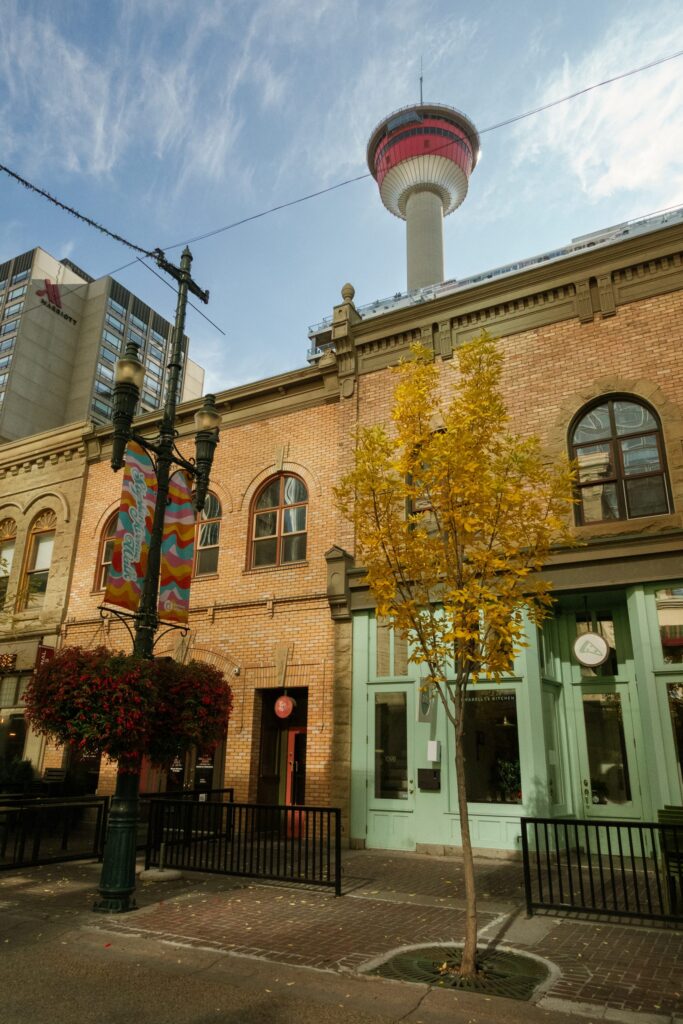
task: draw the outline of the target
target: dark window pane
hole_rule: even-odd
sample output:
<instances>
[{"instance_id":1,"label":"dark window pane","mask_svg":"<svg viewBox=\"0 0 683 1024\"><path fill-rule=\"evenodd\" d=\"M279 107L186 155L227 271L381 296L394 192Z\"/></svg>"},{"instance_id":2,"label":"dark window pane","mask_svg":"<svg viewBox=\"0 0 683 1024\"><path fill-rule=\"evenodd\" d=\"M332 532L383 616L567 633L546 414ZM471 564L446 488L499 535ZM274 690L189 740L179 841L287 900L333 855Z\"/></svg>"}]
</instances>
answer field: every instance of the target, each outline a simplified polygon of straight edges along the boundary
<instances>
[{"instance_id":1,"label":"dark window pane","mask_svg":"<svg viewBox=\"0 0 683 1024\"><path fill-rule=\"evenodd\" d=\"M579 481L582 483L600 479L614 477L614 470L612 454L612 447L610 443L603 443L594 445L577 448L575 455L578 466Z\"/></svg>"},{"instance_id":2,"label":"dark window pane","mask_svg":"<svg viewBox=\"0 0 683 1024\"><path fill-rule=\"evenodd\" d=\"M619 513L616 484L612 483L585 487L580 490L583 512L583 518L585 523L619 519Z\"/></svg>"},{"instance_id":3,"label":"dark window pane","mask_svg":"<svg viewBox=\"0 0 683 1024\"><path fill-rule=\"evenodd\" d=\"M197 555L195 575L217 573L219 547L212 548L202 549L198 550Z\"/></svg>"},{"instance_id":4,"label":"dark window pane","mask_svg":"<svg viewBox=\"0 0 683 1024\"><path fill-rule=\"evenodd\" d=\"M679 588L659 590L655 593L663 660L665 664L683 664L683 593Z\"/></svg>"},{"instance_id":5,"label":"dark window pane","mask_svg":"<svg viewBox=\"0 0 683 1024\"><path fill-rule=\"evenodd\" d=\"M627 504L629 517L637 517L650 515L665 514L668 510L668 502L663 477L657 476L626 481Z\"/></svg>"},{"instance_id":6,"label":"dark window pane","mask_svg":"<svg viewBox=\"0 0 683 1024\"><path fill-rule=\"evenodd\" d=\"M284 504L289 505L307 501L307 492L303 483L295 477L286 477L284 487Z\"/></svg>"},{"instance_id":7,"label":"dark window pane","mask_svg":"<svg viewBox=\"0 0 683 1024\"><path fill-rule=\"evenodd\" d=\"M408 799L407 769L407 710L405 693L375 694L375 779L374 796L380 799Z\"/></svg>"},{"instance_id":8,"label":"dark window pane","mask_svg":"<svg viewBox=\"0 0 683 1024\"><path fill-rule=\"evenodd\" d=\"M465 717L463 737L466 767L465 771L467 798L469 802L503 803L515 804L522 802L522 796L515 692L511 690L487 690L480 693L470 692L465 701Z\"/></svg>"},{"instance_id":9,"label":"dark window pane","mask_svg":"<svg viewBox=\"0 0 683 1024\"><path fill-rule=\"evenodd\" d=\"M219 540L220 524L216 522L201 524L199 532L199 547L203 548L217 545Z\"/></svg>"},{"instance_id":10,"label":"dark window pane","mask_svg":"<svg viewBox=\"0 0 683 1024\"><path fill-rule=\"evenodd\" d=\"M683 779L683 684L679 683L669 683L667 687L668 699L674 738L675 747L678 760L679 772L680 779Z\"/></svg>"},{"instance_id":11,"label":"dark window pane","mask_svg":"<svg viewBox=\"0 0 683 1024\"><path fill-rule=\"evenodd\" d=\"M621 699L618 694L583 694L583 707L590 775L592 803L604 805L624 804L631 801L630 783L626 753L626 747L622 716Z\"/></svg>"},{"instance_id":12,"label":"dark window pane","mask_svg":"<svg viewBox=\"0 0 683 1024\"><path fill-rule=\"evenodd\" d=\"M639 404L626 401L614 401L613 406L617 434L621 435L640 432L651 429L657 430L658 426L654 418L647 408Z\"/></svg>"},{"instance_id":13,"label":"dark window pane","mask_svg":"<svg viewBox=\"0 0 683 1024\"><path fill-rule=\"evenodd\" d=\"M277 512L258 513L255 518L255 537L268 537L276 535L277 519Z\"/></svg>"},{"instance_id":14,"label":"dark window pane","mask_svg":"<svg viewBox=\"0 0 683 1024\"><path fill-rule=\"evenodd\" d=\"M276 479L267 486L258 498L256 506L257 509L264 509L277 507L279 503L280 484L280 480Z\"/></svg>"},{"instance_id":15,"label":"dark window pane","mask_svg":"<svg viewBox=\"0 0 683 1024\"><path fill-rule=\"evenodd\" d=\"M661 468L656 437L655 435L648 435L641 437L628 439L620 441L625 475L629 475L653 472L659 472Z\"/></svg>"},{"instance_id":16,"label":"dark window pane","mask_svg":"<svg viewBox=\"0 0 683 1024\"><path fill-rule=\"evenodd\" d=\"M609 417L609 408L607 404L595 407L580 420L574 431L573 438L573 444L589 443L595 441L609 438L611 434L611 429Z\"/></svg>"},{"instance_id":17,"label":"dark window pane","mask_svg":"<svg viewBox=\"0 0 683 1024\"><path fill-rule=\"evenodd\" d=\"M306 506L297 506L299 507L284 509L284 519L283 532L288 533L297 532L306 530Z\"/></svg>"},{"instance_id":18,"label":"dark window pane","mask_svg":"<svg viewBox=\"0 0 683 1024\"><path fill-rule=\"evenodd\" d=\"M47 586L48 578L48 570L31 573L28 577L27 582L27 597L26 606L35 608L42 606Z\"/></svg>"},{"instance_id":19,"label":"dark window pane","mask_svg":"<svg viewBox=\"0 0 683 1024\"><path fill-rule=\"evenodd\" d=\"M273 537L272 539L255 541L254 546L254 565L257 566L275 565L277 552L277 540Z\"/></svg>"},{"instance_id":20,"label":"dark window pane","mask_svg":"<svg viewBox=\"0 0 683 1024\"><path fill-rule=\"evenodd\" d=\"M305 560L306 556L306 534L298 534L296 535L284 537L282 541L282 563Z\"/></svg>"},{"instance_id":21,"label":"dark window pane","mask_svg":"<svg viewBox=\"0 0 683 1024\"><path fill-rule=\"evenodd\" d=\"M209 493L206 498L203 510L202 511L202 518L209 519L220 518L221 514L221 507L219 501L213 494Z\"/></svg>"}]
</instances>

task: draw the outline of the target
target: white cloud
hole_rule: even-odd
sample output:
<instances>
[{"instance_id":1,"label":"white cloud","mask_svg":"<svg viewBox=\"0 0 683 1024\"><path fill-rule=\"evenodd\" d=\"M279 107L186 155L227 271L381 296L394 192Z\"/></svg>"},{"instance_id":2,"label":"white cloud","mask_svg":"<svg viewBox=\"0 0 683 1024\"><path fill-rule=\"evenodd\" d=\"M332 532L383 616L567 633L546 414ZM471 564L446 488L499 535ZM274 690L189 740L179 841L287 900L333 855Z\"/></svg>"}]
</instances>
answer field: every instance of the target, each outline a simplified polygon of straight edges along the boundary
<instances>
[{"instance_id":1,"label":"white cloud","mask_svg":"<svg viewBox=\"0 0 683 1024\"><path fill-rule=\"evenodd\" d=\"M683 58L679 58L595 90L522 122L516 130L515 169L525 180L526 188L537 188L539 176L556 176L554 184L557 191L565 187L575 193L577 185L585 197L594 202L629 194L639 200L645 198L657 208L683 202ZM654 17L649 7L636 17L625 17L611 24L608 35L579 61L571 62L568 58L547 78L533 103L540 105L680 49L683 38L683 21L679 8L667 8L671 17Z\"/></svg>"}]
</instances>

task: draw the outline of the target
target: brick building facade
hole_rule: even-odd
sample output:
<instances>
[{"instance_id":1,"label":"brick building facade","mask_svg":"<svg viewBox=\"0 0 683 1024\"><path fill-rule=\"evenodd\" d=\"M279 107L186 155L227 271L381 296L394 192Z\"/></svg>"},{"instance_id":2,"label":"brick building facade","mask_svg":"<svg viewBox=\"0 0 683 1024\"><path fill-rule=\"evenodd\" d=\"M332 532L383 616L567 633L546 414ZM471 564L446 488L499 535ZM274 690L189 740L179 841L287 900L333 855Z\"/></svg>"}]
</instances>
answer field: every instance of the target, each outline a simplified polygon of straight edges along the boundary
<instances>
[{"instance_id":1,"label":"brick building facade","mask_svg":"<svg viewBox=\"0 0 683 1024\"><path fill-rule=\"evenodd\" d=\"M480 777L471 797L474 845L515 850L521 813L648 819L663 805L683 799L683 643L683 382L677 343L683 331L683 224L678 221L657 224L468 282L439 286L385 307L357 310L350 285L315 338L320 349L310 367L220 393L221 435L212 474L212 514L200 524L188 637L165 634L157 651L213 662L226 672L236 697L225 748L213 762L200 753L161 778L148 775L145 788L199 784L235 786L235 799L341 805L346 836L355 845L442 850L459 843L450 739L444 720L417 709L418 676L408 662L405 644L376 620L349 526L335 510L331 489L351 464L355 426L388 419L393 385L390 369L417 339L433 351L447 390L455 379L454 349L484 327L499 339L504 356L503 386L513 430L538 433L550 458L572 449L583 473L577 530L585 544L572 552L556 552L547 568L558 598L554 617L519 657L514 674L497 689L482 687L472 698L472 759ZM104 427L86 438L87 479L62 642L130 647L123 625L99 617L107 538L118 504L122 479L109 470L110 432ZM573 642L587 633L602 636L608 653L604 664L589 670L578 663ZM381 726L392 722L393 782L383 781ZM179 448L190 457L194 402L180 407ZM290 717L277 718L274 702L285 693L297 702ZM427 741L441 740L441 760L429 761ZM112 766L102 767L100 790L112 789ZM138 429L155 432L154 413L138 420Z\"/></svg>"}]
</instances>

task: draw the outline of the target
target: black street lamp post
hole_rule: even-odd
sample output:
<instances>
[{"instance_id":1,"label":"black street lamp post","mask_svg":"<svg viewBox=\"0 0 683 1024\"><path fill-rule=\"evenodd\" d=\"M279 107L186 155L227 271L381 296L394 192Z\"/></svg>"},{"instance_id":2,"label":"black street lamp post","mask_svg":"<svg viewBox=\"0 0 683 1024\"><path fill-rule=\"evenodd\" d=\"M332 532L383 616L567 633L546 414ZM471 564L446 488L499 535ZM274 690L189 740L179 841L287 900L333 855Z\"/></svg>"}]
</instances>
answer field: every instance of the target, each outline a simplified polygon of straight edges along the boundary
<instances>
[{"instance_id":1,"label":"black street lamp post","mask_svg":"<svg viewBox=\"0 0 683 1024\"><path fill-rule=\"evenodd\" d=\"M127 441L134 440L155 459L157 494L149 545L147 569L138 610L134 616L134 652L139 658L152 659L155 634L159 624L157 608L163 531L172 466L178 466L188 471L195 481L194 504L198 513L204 507L220 422L214 395L205 395L203 407L195 414L195 462L186 461L175 449L175 423L188 289L207 303L209 293L201 291L190 276L192 258L189 248L184 248L179 269L168 263L160 253L157 257L159 264L179 281L177 304L165 402L158 437L152 441L131 429L144 375L144 367L138 356L138 345L128 342L124 356L117 361L114 390L112 468L116 471L123 467ZM134 909L135 871L138 813L139 774L118 771L115 793L111 805L99 890L101 898L93 906L99 912L119 913Z\"/></svg>"}]
</instances>

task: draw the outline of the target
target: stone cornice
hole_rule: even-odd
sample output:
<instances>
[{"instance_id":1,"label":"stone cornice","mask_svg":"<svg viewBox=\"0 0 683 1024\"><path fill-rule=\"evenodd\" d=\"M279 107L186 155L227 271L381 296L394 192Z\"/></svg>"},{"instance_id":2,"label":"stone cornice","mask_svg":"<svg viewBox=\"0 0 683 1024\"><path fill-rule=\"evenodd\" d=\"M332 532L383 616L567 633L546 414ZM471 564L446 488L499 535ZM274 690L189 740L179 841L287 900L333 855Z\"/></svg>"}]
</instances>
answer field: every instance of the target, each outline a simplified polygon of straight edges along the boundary
<instances>
[{"instance_id":1,"label":"stone cornice","mask_svg":"<svg viewBox=\"0 0 683 1024\"><path fill-rule=\"evenodd\" d=\"M683 224L675 225L568 256L478 284L407 307L402 307L353 323L353 339L359 358L359 372L369 372L395 361L412 340L420 339L447 359L459 343L485 327L501 337L575 317L582 322L592 321L596 314L606 317L614 315L620 305L665 292L683 289Z\"/></svg>"},{"instance_id":2,"label":"stone cornice","mask_svg":"<svg viewBox=\"0 0 683 1024\"><path fill-rule=\"evenodd\" d=\"M86 438L92 430L92 424L87 421L82 421L6 443L0 446L0 480L10 476L15 476L45 467L53 467L60 463L82 463L86 454ZM80 468L75 475L82 475Z\"/></svg>"},{"instance_id":3,"label":"stone cornice","mask_svg":"<svg viewBox=\"0 0 683 1024\"><path fill-rule=\"evenodd\" d=\"M316 366L302 368L216 393L216 404L222 416L221 433L227 428L256 420L282 415L313 407L338 402L339 394L336 360L332 357ZM195 431L194 414L202 406L203 398L180 404L177 411L177 429L179 438L192 437ZM103 426L94 431L88 441L88 461L101 459L111 443L112 426ZM136 418L134 427L141 433L153 437L158 430L161 417L161 410Z\"/></svg>"}]
</instances>

